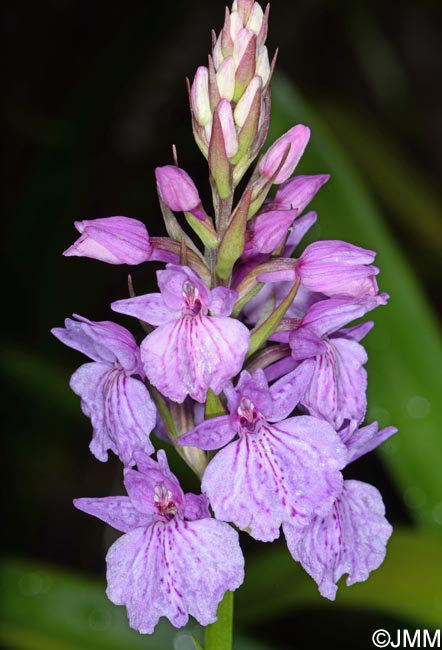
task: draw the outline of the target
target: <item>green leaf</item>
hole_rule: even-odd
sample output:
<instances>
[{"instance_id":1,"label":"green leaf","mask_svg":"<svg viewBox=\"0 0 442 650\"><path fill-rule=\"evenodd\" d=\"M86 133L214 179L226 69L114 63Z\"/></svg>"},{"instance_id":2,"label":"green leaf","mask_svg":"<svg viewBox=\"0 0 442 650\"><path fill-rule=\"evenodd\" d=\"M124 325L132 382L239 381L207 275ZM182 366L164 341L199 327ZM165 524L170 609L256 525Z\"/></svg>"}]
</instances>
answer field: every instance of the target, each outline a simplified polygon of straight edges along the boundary
<instances>
[{"instance_id":1,"label":"green leaf","mask_svg":"<svg viewBox=\"0 0 442 650\"><path fill-rule=\"evenodd\" d=\"M438 536L414 533L408 530L396 530L388 544L386 558L382 566L372 573L366 582L346 587L345 578L341 580L335 603L320 597L316 584L290 556L285 544L268 546L248 562L245 582L236 598L237 617L241 624L263 623L300 607L317 607L323 609L340 608L359 610L368 610L400 617L423 626L439 627L441 618L442 588L442 542Z\"/></svg>"},{"instance_id":2,"label":"green leaf","mask_svg":"<svg viewBox=\"0 0 442 650\"><path fill-rule=\"evenodd\" d=\"M232 646L233 618L233 609L234 595L232 591L227 591L218 606L217 613L217 621L207 626L205 630L205 638L204 640L205 650L231 650Z\"/></svg>"},{"instance_id":3,"label":"green leaf","mask_svg":"<svg viewBox=\"0 0 442 650\"><path fill-rule=\"evenodd\" d=\"M391 295L389 306L378 309L375 314L376 328L367 339L366 345L369 353L368 420L379 419L381 426L391 423L400 429L396 437L382 445L381 454L417 522L427 529L442 532L442 472L440 467L442 455L440 392L442 384L442 349L436 322L414 273L385 224L356 171L351 165L345 153L315 113L299 96L285 79L279 76L274 79L271 128L271 142L295 123L302 122L312 126L312 138L297 173L314 174L328 172L332 174L331 180L315 199L314 206L319 211L320 233L316 232L316 238L347 240L355 244L378 251L377 265L382 269L379 277L380 287Z\"/></svg>"},{"instance_id":4,"label":"green leaf","mask_svg":"<svg viewBox=\"0 0 442 650\"><path fill-rule=\"evenodd\" d=\"M124 608L112 605L105 595L104 583L100 586L92 581L46 566L24 561L12 560L2 562L0 569L1 590L4 595L1 617L0 642L3 647L22 650L160 650L172 647L177 632L162 620L153 636L142 636L129 628Z\"/></svg>"},{"instance_id":5,"label":"green leaf","mask_svg":"<svg viewBox=\"0 0 442 650\"><path fill-rule=\"evenodd\" d=\"M114 605L106 598L104 580L100 582L74 575L66 571L33 561L5 558L0 563L0 586L3 596L0 617L0 645L11 650L169 650L192 647L185 643L201 637L201 627L191 620L185 629L176 630L165 619L161 619L153 635L141 635L129 628L125 608ZM233 650L271 650L269 647L235 634Z\"/></svg>"},{"instance_id":6,"label":"green leaf","mask_svg":"<svg viewBox=\"0 0 442 650\"><path fill-rule=\"evenodd\" d=\"M282 319L285 313L292 302L297 292L299 285L299 280L293 286L288 295L268 317L265 321L254 330L252 331L250 339L250 347L247 354L247 358L254 354L264 343L275 330Z\"/></svg>"}]
</instances>

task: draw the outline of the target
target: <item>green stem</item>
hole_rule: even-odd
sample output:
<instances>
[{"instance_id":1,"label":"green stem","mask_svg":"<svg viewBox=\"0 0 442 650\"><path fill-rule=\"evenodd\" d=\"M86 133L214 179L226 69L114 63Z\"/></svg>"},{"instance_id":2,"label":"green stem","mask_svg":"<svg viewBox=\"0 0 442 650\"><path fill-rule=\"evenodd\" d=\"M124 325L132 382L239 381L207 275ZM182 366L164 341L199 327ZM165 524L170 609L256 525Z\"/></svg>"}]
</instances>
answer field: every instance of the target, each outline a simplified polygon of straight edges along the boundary
<instances>
[{"instance_id":1,"label":"green stem","mask_svg":"<svg viewBox=\"0 0 442 650\"><path fill-rule=\"evenodd\" d=\"M224 596L218 607L217 616L218 620L214 623L206 627L205 632L205 650L231 650L232 646L233 609L233 601L234 597L233 592L227 591Z\"/></svg>"}]
</instances>

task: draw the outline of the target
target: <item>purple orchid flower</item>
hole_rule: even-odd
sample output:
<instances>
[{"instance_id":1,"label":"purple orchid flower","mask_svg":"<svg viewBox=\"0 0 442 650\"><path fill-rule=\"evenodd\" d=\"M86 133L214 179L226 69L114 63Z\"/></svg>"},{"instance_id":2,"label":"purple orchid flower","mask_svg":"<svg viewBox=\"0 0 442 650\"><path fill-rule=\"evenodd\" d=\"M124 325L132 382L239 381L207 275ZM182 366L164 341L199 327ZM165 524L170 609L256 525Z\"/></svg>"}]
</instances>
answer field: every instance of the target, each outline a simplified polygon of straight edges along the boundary
<instances>
[{"instance_id":1,"label":"purple orchid flower","mask_svg":"<svg viewBox=\"0 0 442 650\"><path fill-rule=\"evenodd\" d=\"M364 419L367 402L366 398L367 374L364 365L367 360L366 350L358 342L374 327L372 322L364 323L354 328L342 327L380 305L386 305L388 294L382 293L377 296L358 301L347 299L332 299L322 300L311 305L294 330L277 333L272 339L290 343L292 359L298 363L313 358L315 362L314 372L305 393L300 399L300 404L306 408L311 415L325 419L333 425L336 430L340 429L346 421L359 423ZM275 378L274 368L270 368L265 371L268 378ZM286 370L286 365L280 364L281 373Z\"/></svg>"},{"instance_id":2,"label":"purple orchid flower","mask_svg":"<svg viewBox=\"0 0 442 650\"><path fill-rule=\"evenodd\" d=\"M210 462L205 471L202 482L202 490L208 497L216 517L221 520L232 522L255 538L264 541L271 541L279 537L279 528L283 522L289 522L296 527L304 528L314 513L326 514L343 487L340 470L345 462L346 450L333 428L325 421L309 416L288 417L304 392L313 371L313 363L307 362L269 388L263 371L259 368L252 376L246 371L242 372L236 389L231 385L225 388L230 415L220 416L204 422L179 438L180 444L196 446L210 451L224 446ZM231 442L238 433L238 439Z\"/></svg>"},{"instance_id":3,"label":"purple orchid flower","mask_svg":"<svg viewBox=\"0 0 442 650\"><path fill-rule=\"evenodd\" d=\"M222 287L210 290L194 272L188 267L169 264L166 270L157 272L158 283L161 293L149 294L112 303L112 307L115 311L137 317L157 327L141 344L141 357L146 375L151 383L164 395L172 400L181 403L188 394L198 402L204 402L209 387L217 394L223 389L227 381L239 372L249 345L250 336L248 328L237 320L229 317L237 296L235 291Z\"/></svg>"},{"instance_id":4,"label":"purple orchid flower","mask_svg":"<svg viewBox=\"0 0 442 650\"><path fill-rule=\"evenodd\" d=\"M211 518L206 496L189 493L184 494L177 479L169 468L165 452L161 450L157 453L157 462L142 452L134 452L138 470L126 470L124 480L128 496L76 499L73 504L79 509L100 519L124 533L110 548L107 554L107 595L114 604L126 606L131 627L142 633L152 633L160 617L165 616L176 627L185 626L190 614L204 626L216 621L217 606L227 590L235 590L242 584L244 577L244 560L239 544L238 533L227 524Z\"/></svg>"},{"instance_id":5,"label":"purple orchid flower","mask_svg":"<svg viewBox=\"0 0 442 650\"><path fill-rule=\"evenodd\" d=\"M370 572L380 566L385 558L387 542L393 529L385 517L385 508L380 494L376 488L360 481L346 480L343 484L341 493L326 516L314 516L309 524L302 530L289 524L284 524L283 528L290 553L316 581L321 594L331 600L335 599L337 588L336 583L344 574L348 574L347 586L367 580ZM372 450L397 431L394 426L378 431L378 423L374 423L357 430L346 429L346 443L348 451L347 464Z\"/></svg>"},{"instance_id":6,"label":"purple orchid flower","mask_svg":"<svg viewBox=\"0 0 442 650\"><path fill-rule=\"evenodd\" d=\"M155 451L148 436L155 426L156 410L145 384L135 376L144 377L140 360L139 349L131 333L119 325L108 321L94 322L80 316L75 316L76 320L66 319L64 328L55 328L51 331L60 341L92 358L94 362L84 364L71 376L70 385L75 393L80 396L83 413L92 419L93 433L90 450L99 461L107 461L109 449L119 456L124 465L134 465L133 453L138 448L150 454Z\"/></svg>"},{"instance_id":7,"label":"purple orchid flower","mask_svg":"<svg viewBox=\"0 0 442 650\"><path fill-rule=\"evenodd\" d=\"M88 257L112 264L120 264L137 265L151 259L153 248L150 242L146 226L141 222L132 218L121 216L108 217L90 220L77 221L74 225L81 235L77 241L62 254L66 256Z\"/></svg>"}]
</instances>

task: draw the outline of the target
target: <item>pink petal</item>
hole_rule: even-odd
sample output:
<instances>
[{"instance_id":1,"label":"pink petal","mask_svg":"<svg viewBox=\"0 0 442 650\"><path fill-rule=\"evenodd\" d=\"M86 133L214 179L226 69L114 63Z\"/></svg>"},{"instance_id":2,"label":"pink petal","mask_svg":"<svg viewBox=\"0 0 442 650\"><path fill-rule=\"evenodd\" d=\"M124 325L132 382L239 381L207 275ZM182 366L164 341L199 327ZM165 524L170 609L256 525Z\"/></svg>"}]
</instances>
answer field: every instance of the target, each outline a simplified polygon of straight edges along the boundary
<instances>
[{"instance_id":1,"label":"pink petal","mask_svg":"<svg viewBox=\"0 0 442 650\"><path fill-rule=\"evenodd\" d=\"M180 310L173 311L166 305L162 296L160 293L142 295L127 299L116 301L111 304L113 311L135 317L152 325L157 326L170 321L176 320L181 314Z\"/></svg>"},{"instance_id":2,"label":"pink petal","mask_svg":"<svg viewBox=\"0 0 442 650\"><path fill-rule=\"evenodd\" d=\"M178 441L181 446L194 446L204 450L216 450L226 445L237 434L232 427L230 416L229 415L212 418L203 422L191 431L179 437Z\"/></svg>"},{"instance_id":3,"label":"pink petal","mask_svg":"<svg viewBox=\"0 0 442 650\"><path fill-rule=\"evenodd\" d=\"M151 523L151 518L146 513L142 513L134 507L129 497L119 496L114 497L94 498L84 498L74 499L74 504L76 508L101 520L118 530L125 533L139 527L144 527Z\"/></svg>"},{"instance_id":4,"label":"pink petal","mask_svg":"<svg viewBox=\"0 0 442 650\"><path fill-rule=\"evenodd\" d=\"M348 574L347 585L367 580L370 572L380 566L384 559L386 551L386 544L392 532L392 528L385 518L385 510L381 495L373 486L357 481L345 481L342 492L329 513L323 518L316 516L303 532L285 523L284 530L289 550L295 560L300 562L317 583L321 594L334 601L337 589L336 584L343 574Z\"/></svg>"}]
</instances>

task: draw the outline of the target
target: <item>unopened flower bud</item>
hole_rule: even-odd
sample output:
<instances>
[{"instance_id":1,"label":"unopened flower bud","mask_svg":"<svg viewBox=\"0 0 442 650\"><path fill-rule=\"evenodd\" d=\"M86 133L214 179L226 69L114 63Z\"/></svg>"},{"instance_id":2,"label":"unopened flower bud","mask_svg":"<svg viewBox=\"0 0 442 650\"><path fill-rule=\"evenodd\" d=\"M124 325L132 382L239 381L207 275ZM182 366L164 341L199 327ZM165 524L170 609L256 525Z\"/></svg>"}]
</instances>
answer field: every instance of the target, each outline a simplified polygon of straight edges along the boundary
<instances>
[{"instance_id":1,"label":"unopened flower bud","mask_svg":"<svg viewBox=\"0 0 442 650\"><path fill-rule=\"evenodd\" d=\"M208 71L206 67L200 66L197 70L191 89L191 108L195 118L199 125L204 127L212 120L212 114L210 104L208 78Z\"/></svg>"},{"instance_id":2,"label":"unopened flower bud","mask_svg":"<svg viewBox=\"0 0 442 650\"><path fill-rule=\"evenodd\" d=\"M145 225L138 220L122 216L114 216L106 218L78 221L74 224L81 237L69 248L62 255L71 256L88 257L112 264L123 264L136 265L149 260L152 254L152 246Z\"/></svg>"},{"instance_id":3,"label":"unopened flower bud","mask_svg":"<svg viewBox=\"0 0 442 650\"><path fill-rule=\"evenodd\" d=\"M241 128L244 124L248 116L255 96L257 92L261 87L262 84L260 76L255 76L250 83L235 108L234 115L234 119L237 126Z\"/></svg>"},{"instance_id":4,"label":"unopened flower bud","mask_svg":"<svg viewBox=\"0 0 442 650\"><path fill-rule=\"evenodd\" d=\"M219 116L223 134L226 152L227 156L230 158L234 156L238 149L238 141L233 116L231 104L226 100L222 100L219 104L217 110Z\"/></svg>"},{"instance_id":5,"label":"unopened flower bud","mask_svg":"<svg viewBox=\"0 0 442 650\"><path fill-rule=\"evenodd\" d=\"M195 212L201 203L198 191L190 176L181 168L171 165L155 168L158 193L163 203L170 209L174 211L187 212Z\"/></svg>"},{"instance_id":6,"label":"unopened flower bud","mask_svg":"<svg viewBox=\"0 0 442 650\"><path fill-rule=\"evenodd\" d=\"M264 15L263 11L260 5L256 1L251 8L248 19L246 22L246 27L257 35L260 33L262 27Z\"/></svg>"},{"instance_id":7,"label":"unopened flower bud","mask_svg":"<svg viewBox=\"0 0 442 650\"><path fill-rule=\"evenodd\" d=\"M275 197L272 202L272 207L286 209L297 208L300 213L310 202L320 189L331 177L327 174L322 175L308 176L297 176L288 180L279 187Z\"/></svg>"},{"instance_id":8,"label":"unopened flower bud","mask_svg":"<svg viewBox=\"0 0 442 650\"><path fill-rule=\"evenodd\" d=\"M216 74L217 85L220 97L229 101L232 101L235 87L235 69L234 60L231 56L224 59Z\"/></svg>"},{"instance_id":9,"label":"unopened flower bud","mask_svg":"<svg viewBox=\"0 0 442 650\"><path fill-rule=\"evenodd\" d=\"M270 75L270 66L267 47L263 46L259 52L258 58L256 66L256 75L260 76L264 86L269 79Z\"/></svg>"},{"instance_id":10,"label":"unopened flower bud","mask_svg":"<svg viewBox=\"0 0 442 650\"><path fill-rule=\"evenodd\" d=\"M281 184L290 177L302 156L310 136L310 129L303 125L296 125L277 140L268 150L264 155L259 164L259 173L264 177L270 180L276 174L272 181L275 184ZM283 159L286 154L284 163ZM289 148L287 156L287 148Z\"/></svg>"},{"instance_id":11,"label":"unopened flower bud","mask_svg":"<svg viewBox=\"0 0 442 650\"><path fill-rule=\"evenodd\" d=\"M239 32L234 41L233 56L236 68L238 68L243 56L246 51L249 44L254 35L252 31L243 28Z\"/></svg>"}]
</instances>

